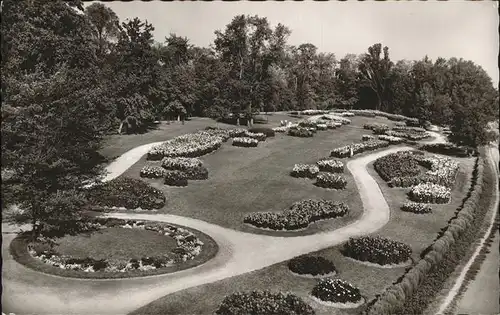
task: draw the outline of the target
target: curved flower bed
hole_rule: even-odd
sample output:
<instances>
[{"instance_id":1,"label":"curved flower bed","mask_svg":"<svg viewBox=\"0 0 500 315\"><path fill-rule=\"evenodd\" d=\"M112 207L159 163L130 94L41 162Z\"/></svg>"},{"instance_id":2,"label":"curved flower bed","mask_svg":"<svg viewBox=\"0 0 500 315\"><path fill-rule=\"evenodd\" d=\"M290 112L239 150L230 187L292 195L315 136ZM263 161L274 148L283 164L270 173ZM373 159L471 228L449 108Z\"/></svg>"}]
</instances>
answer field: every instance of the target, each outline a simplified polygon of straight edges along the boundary
<instances>
[{"instance_id":1,"label":"curved flower bed","mask_svg":"<svg viewBox=\"0 0 500 315\"><path fill-rule=\"evenodd\" d=\"M388 141L391 144L399 144L405 141L403 138L387 135L379 135L378 138L380 140Z\"/></svg>"},{"instance_id":2,"label":"curved flower bed","mask_svg":"<svg viewBox=\"0 0 500 315\"><path fill-rule=\"evenodd\" d=\"M410 200L423 203L433 203L440 204L449 202L451 197L451 189L447 187L431 183L423 183L417 185L412 188L408 195L409 195Z\"/></svg>"},{"instance_id":3,"label":"curved flower bed","mask_svg":"<svg viewBox=\"0 0 500 315\"><path fill-rule=\"evenodd\" d=\"M363 125L363 128L369 130L373 130L378 128L379 129L389 130L389 126L387 124L379 123L367 123Z\"/></svg>"},{"instance_id":4,"label":"curved flower bed","mask_svg":"<svg viewBox=\"0 0 500 315\"><path fill-rule=\"evenodd\" d=\"M160 178L165 176L167 171L163 168L159 166L151 165L145 165L140 171L140 176L146 178Z\"/></svg>"},{"instance_id":5,"label":"curved flower bed","mask_svg":"<svg viewBox=\"0 0 500 315\"><path fill-rule=\"evenodd\" d=\"M288 267L292 272L300 275L321 276L330 276L336 274L337 270L334 265L332 261L329 260L322 257L304 255L291 259L288 263Z\"/></svg>"},{"instance_id":6,"label":"curved flower bed","mask_svg":"<svg viewBox=\"0 0 500 315\"><path fill-rule=\"evenodd\" d=\"M414 130L397 131L394 130L390 131L386 131L385 135L403 138L411 140L416 141L424 139L431 137L429 136L431 135L424 131L422 132ZM394 129L397 127L393 128Z\"/></svg>"},{"instance_id":7,"label":"curved flower bed","mask_svg":"<svg viewBox=\"0 0 500 315\"><path fill-rule=\"evenodd\" d=\"M325 159L317 162L318 168L319 166L319 171L325 172L342 173L344 172L344 166L343 162L337 160L329 159Z\"/></svg>"},{"instance_id":8,"label":"curved flower bed","mask_svg":"<svg viewBox=\"0 0 500 315\"><path fill-rule=\"evenodd\" d=\"M400 177L405 177L416 176L421 173L418 162L414 156L410 151L402 151L400 152L392 153L377 159L373 164L374 168L383 180L390 181L395 178Z\"/></svg>"},{"instance_id":9,"label":"curved flower bed","mask_svg":"<svg viewBox=\"0 0 500 315\"><path fill-rule=\"evenodd\" d=\"M318 174L320 170L319 166L314 165L304 164L295 164L290 174L294 177L299 178L315 178Z\"/></svg>"},{"instance_id":10,"label":"curved flower bed","mask_svg":"<svg viewBox=\"0 0 500 315\"><path fill-rule=\"evenodd\" d=\"M343 125L341 124L343 123L334 121L330 121L326 123L327 129L334 129L339 128Z\"/></svg>"},{"instance_id":11,"label":"curved flower bed","mask_svg":"<svg viewBox=\"0 0 500 315\"><path fill-rule=\"evenodd\" d=\"M307 129L298 127L300 128L289 128L288 133L289 136L302 137L313 137L313 132Z\"/></svg>"},{"instance_id":12,"label":"curved flower bed","mask_svg":"<svg viewBox=\"0 0 500 315\"><path fill-rule=\"evenodd\" d=\"M366 237L350 238L348 242L345 243L341 251L343 255L347 256L360 261L364 261L374 263L380 265L388 265L404 263L411 259L412 249L404 243L381 237L374 237L364 236Z\"/></svg>"},{"instance_id":13,"label":"curved flower bed","mask_svg":"<svg viewBox=\"0 0 500 315\"><path fill-rule=\"evenodd\" d=\"M362 135L362 141L366 141L375 140L375 137L371 135Z\"/></svg>"},{"instance_id":14,"label":"curved flower bed","mask_svg":"<svg viewBox=\"0 0 500 315\"><path fill-rule=\"evenodd\" d=\"M261 141L265 141L267 137L266 134L262 133L256 133L248 131L245 131L244 136L245 137L249 138L254 139L260 142Z\"/></svg>"},{"instance_id":15,"label":"curved flower bed","mask_svg":"<svg viewBox=\"0 0 500 315\"><path fill-rule=\"evenodd\" d=\"M162 166L164 169L172 171L175 170L183 172L188 180L203 180L208 179L208 171L201 160L197 158L191 158L177 157L175 158L167 157L162 160ZM168 172L166 172L165 175L166 176Z\"/></svg>"},{"instance_id":16,"label":"curved flower bed","mask_svg":"<svg viewBox=\"0 0 500 315\"><path fill-rule=\"evenodd\" d=\"M346 304L354 304L353 307L357 307L360 302L363 302L363 298L360 293L360 290L349 283L343 280L339 279L333 279L327 278L325 279L321 279L317 284L312 290L312 296L315 297L321 301L333 303Z\"/></svg>"},{"instance_id":17,"label":"curved flower bed","mask_svg":"<svg viewBox=\"0 0 500 315\"><path fill-rule=\"evenodd\" d=\"M275 127L271 129L275 132L279 132L282 133L287 132L289 128L284 126L280 126L282 127Z\"/></svg>"},{"instance_id":18,"label":"curved flower bed","mask_svg":"<svg viewBox=\"0 0 500 315\"><path fill-rule=\"evenodd\" d=\"M238 292L225 297L216 312L217 315L243 315L247 314L264 315L314 315L315 311L300 298L292 294L279 292L280 293L275 293L268 291L253 291L249 292Z\"/></svg>"},{"instance_id":19,"label":"curved flower bed","mask_svg":"<svg viewBox=\"0 0 500 315\"><path fill-rule=\"evenodd\" d=\"M431 213L433 208L429 205L424 203L410 202L406 202L401 206L401 210L406 212L410 212L420 214Z\"/></svg>"},{"instance_id":20,"label":"curved flower bed","mask_svg":"<svg viewBox=\"0 0 500 315\"><path fill-rule=\"evenodd\" d=\"M317 175L315 185L319 187L326 188L335 189L340 189L338 190L345 189L345 188L347 184L347 180L343 177L337 174L327 173L319 173L321 174Z\"/></svg>"},{"instance_id":21,"label":"curved flower bed","mask_svg":"<svg viewBox=\"0 0 500 315\"><path fill-rule=\"evenodd\" d=\"M332 150L330 156L332 157L341 158L350 157L351 147L354 155L382 148L389 146L389 142L380 140L375 140L371 141L367 141L359 143L355 143L341 147Z\"/></svg>"},{"instance_id":22,"label":"curved flower bed","mask_svg":"<svg viewBox=\"0 0 500 315\"><path fill-rule=\"evenodd\" d=\"M124 177L120 177L99 185L96 185L88 189L87 194L90 205L100 207L124 207L128 209L135 209L139 208L144 209L160 209L166 204L166 198L162 191L151 186L143 180Z\"/></svg>"},{"instance_id":23,"label":"curved flower bed","mask_svg":"<svg viewBox=\"0 0 500 315\"><path fill-rule=\"evenodd\" d=\"M236 137L238 138L233 138L232 144L233 146L248 147L257 147L259 141L255 139L247 137Z\"/></svg>"},{"instance_id":24,"label":"curved flower bed","mask_svg":"<svg viewBox=\"0 0 500 315\"><path fill-rule=\"evenodd\" d=\"M344 216L349 212L349 207L344 203L339 203L328 200L316 200L308 199L294 203L290 208L280 212L257 212L246 215L244 219L244 223L247 223L259 228L275 230L296 230L306 228L311 223L319 220L339 217Z\"/></svg>"},{"instance_id":25,"label":"curved flower bed","mask_svg":"<svg viewBox=\"0 0 500 315\"><path fill-rule=\"evenodd\" d=\"M174 171L167 171L166 176L165 174L164 184L167 185L172 186L183 187L188 185L188 180L187 176L184 172L176 170L172 170Z\"/></svg>"},{"instance_id":26,"label":"curved flower bed","mask_svg":"<svg viewBox=\"0 0 500 315\"><path fill-rule=\"evenodd\" d=\"M159 269L191 260L201 253L204 243L197 238L193 233L183 228L164 223L145 222L133 220L125 220L110 218L96 218L87 224L90 231L114 227L149 230L175 239L177 247L173 249L169 255L154 257L143 257L140 259L131 259L127 261L108 261L105 259L97 260L89 257L85 258L75 258L59 254L49 246L40 246L40 244L50 244L50 239L40 237L36 243L29 243L28 248L29 254L33 257L45 263L61 269L82 271L91 273L98 272L126 272L132 270L142 270L140 271Z\"/></svg>"}]
</instances>

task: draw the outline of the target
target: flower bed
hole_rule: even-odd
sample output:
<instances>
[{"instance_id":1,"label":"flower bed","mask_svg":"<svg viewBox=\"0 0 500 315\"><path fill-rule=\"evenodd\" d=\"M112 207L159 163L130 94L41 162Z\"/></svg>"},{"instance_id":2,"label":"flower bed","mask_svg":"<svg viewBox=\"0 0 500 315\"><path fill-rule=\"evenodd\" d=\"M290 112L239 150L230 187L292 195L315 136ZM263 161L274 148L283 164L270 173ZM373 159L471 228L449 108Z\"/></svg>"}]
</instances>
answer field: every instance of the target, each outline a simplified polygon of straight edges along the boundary
<instances>
[{"instance_id":1,"label":"flower bed","mask_svg":"<svg viewBox=\"0 0 500 315\"><path fill-rule=\"evenodd\" d=\"M242 138L250 138L256 140L260 142L261 141L265 141L267 137L264 133L255 133L248 131L246 131L243 136L245 136Z\"/></svg>"},{"instance_id":2,"label":"flower bed","mask_svg":"<svg viewBox=\"0 0 500 315\"><path fill-rule=\"evenodd\" d=\"M282 133L283 131L283 133L288 131L289 128L287 127L281 126L283 127L275 127L271 129L275 132L279 132Z\"/></svg>"},{"instance_id":3,"label":"flower bed","mask_svg":"<svg viewBox=\"0 0 500 315\"><path fill-rule=\"evenodd\" d=\"M370 141L375 140L375 137L371 135L362 135L362 141Z\"/></svg>"},{"instance_id":4,"label":"flower bed","mask_svg":"<svg viewBox=\"0 0 500 315\"><path fill-rule=\"evenodd\" d=\"M151 165L145 165L140 171L140 175L141 177L150 178L159 178L164 177L166 173L165 169L159 166Z\"/></svg>"},{"instance_id":5,"label":"flower bed","mask_svg":"<svg viewBox=\"0 0 500 315\"><path fill-rule=\"evenodd\" d=\"M411 255L412 251L410 247L404 243L381 237L374 237L364 236L366 237L350 238L348 242L345 243L341 251L343 255L361 261L371 262L380 265L385 265L400 264L406 262L411 259Z\"/></svg>"},{"instance_id":6,"label":"flower bed","mask_svg":"<svg viewBox=\"0 0 500 315\"><path fill-rule=\"evenodd\" d=\"M173 170L171 171L167 171L166 176L165 174L164 184L167 185L172 186L183 187L188 185L188 179L187 175L183 172L178 170Z\"/></svg>"},{"instance_id":7,"label":"flower bed","mask_svg":"<svg viewBox=\"0 0 500 315\"><path fill-rule=\"evenodd\" d=\"M188 134L177 137L152 148L148 153L147 158L150 160L160 160L164 157L198 157L214 151L219 148L229 135L229 131L211 130L206 131L202 131L192 134ZM226 137L220 135L225 133Z\"/></svg>"},{"instance_id":8,"label":"flower bed","mask_svg":"<svg viewBox=\"0 0 500 315\"><path fill-rule=\"evenodd\" d=\"M301 298L289 293L275 293L268 291L253 291L249 292L239 292L226 296L215 313L218 315L245 315L249 314L260 315L314 315L315 313L312 307L305 303Z\"/></svg>"},{"instance_id":9,"label":"flower bed","mask_svg":"<svg viewBox=\"0 0 500 315\"><path fill-rule=\"evenodd\" d=\"M327 129L334 129L338 128L342 126L342 123L333 121L330 121L326 123Z\"/></svg>"},{"instance_id":10,"label":"flower bed","mask_svg":"<svg viewBox=\"0 0 500 315\"><path fill-rule=\"evenodd\" d=\"M124 177L119 177L108 182L91 187L88 191L88 198L90 205L101 207L124 207L128 209L135 209L139 208L144 209L160 209L165 205L166 199L162 191L151 186L143 180Z\"/></svg>"},{"instance_id":11,"label":"flower bed","mask_svg":"<svg viewBox=\"0 0 500 315\"><path fill-rule=\"evenodd\" d=\"M188 180L203 180L208 179L208 171L201 160L197 158L189 158L177 157L175 158L167 157L162 160L162 165L164 169L169 170L177 170L183 172Z\"/></svg>"},{"instance_id":12,"label":"flower bed","mask_svg":"<svg viewBox=\"0 0 500 315\"><path fill-rule=\"evenodd\" d=\"M452 144L447 144L449 143L444 144L440 143L441 144L427 144L423 145L418 149L434 153L454 156L461 157L465 157L469 156L469 151L468 149L464 147L460 147Z\"/></svg>"},{"instance_id":13,"label":"flower bed","mask_svg":"<svg viewBox=\"0 0 500 315\"><path fill-rule=\"evenodd\" d=\"M362 302L363 298L360 293L360 290L347 282L343 280L339 279L333 279L327 278L319 280L319 281L312 290L312 295L322 301L326 302L346 304L349 303L357 303Z\"/></svg>"},{"instance_id":14,"label":"flower bed","mask_svg":"<svg viewBox=\"0 0 500 315\"><path fill-rule=\"evenodd\" d=\"M316 125L317 130L327 130L328 128L327 124L323 124L319 123Z\"/></svg>"},{"instance_id":15,"label":"flower bed","mask_svg":"<svg viewBox=\"0 0 500 315\"><path fill-rule=\"evenodd\" d=\"M238 138L233 138L232 144L233 146L246 147L257 147L259 141L255 139L247 137L236 137Z\"/></svg>"},{"instance_id":16,"label":"flower bed","mask_svg":"<svg viewBox=\"0 0 500 315\"><path fill-rule=\"evenodd\" d=\"M245 216L244 222L252 225L256 227L275 230L295 230L305 228L311 223L318 220L327 219L344 216L349 212L348 206L344 203L339 203L328 200L317 200L307 199L293 204L290 208L280 212L259 212L251 213Z\"/></svg>"},{"instance_id":17,"label":"flower bed","mask_svg":"<svg viewBox=\"0 0 500 315\"><path fill-rule=\"evenodd\" d=\"M320 170L318 166L314 165L302 164L295 164L290 174L294 177L301 178L316 178L316 177Z\"/></svg>"},{"instance_id":18,"label":"flower bed","mask_svg":"<svg viewBox=\"0 0 500 315\"><path fill-rule=\"evenodd\" d=\"M416 141L428 138L431 136L426 132L418 132L413 130L399 131L390 130L385 132L386 135L408 139L414 141Z\"/></svg>"},{"instance_id":19,"label":"flower bed","mask_svg":"<svg viewBox=\"0 0 500 315\"><path fill-rule=\"evenodd\" d=\"M431 213L433 208L429 205L424 203L410 202L406 202L401 206L401 210L406 212L410 212L420 214Z\"/></svg>"},{"instance_id":20,"label":"flower bed","mask_svg":"<svg viewBox=\"0 0 500 315\"><path fill-rule=\"evenodd\" d=\"M322 257L304 255L291 259L288 263L288 267L292 272L300 275L323 276L327 275L329 276L338 273L333 263L329 260Z\"/></svg>"},{"instance_id":21,"label":"flower bed","mask_svg":"<svg viewBox=\"0 0 500 315\"><path fill-rule=\"evenodd\" d=\"M131 259L127 261L100 259L94 259L90 257L84 258L75 258L57 253L50 245L53 241L42 236L34 243L28 243L28 251L31 256L45 263L61 269L74 270L89 272L126 272L132 270L150 270L162 268L194 259L201 251L204 244L192 233L185 229L168 224L162 223L145 222L133 220L126 220L111 218L94 218L89 223L90 231L114 227L149 230L172 238L177 242L177 247L172 250L170 254L156 257L143 257L139 259Z\"/></svg>"},{"instance_id":22,"label":"flower bed","mask_svg":"<svg viewBox=\"0 0 500 315\"><path fill-rule=\"evenodd\" d=\"M331 151L330 156L340 158L350 157L350 150L352 147L353 154L359 154L368 151L370 151L389 146L389 142L380 140L375 140L371 141L365 141L360 143L356 143L337 148Z\"/></svg>"},{"instance_id":23,"label":"flower bed","mask_svg":"<svg viewBox=\"0 0 500 315\"><path fill-rule=\"evenodd\" d=\"M399 144L405 141L403 138L391 136L389 135L379 135L378 138L380 140L387 141L391 144Z\"/></svg>"},{"instance_id":24,"label":"flower bed","mask_svg":"<svg viewBox=\"0 0 500 315\"><path fill-rule=\"evenodd\" d=\"M338 160L328 159L324 159L317 162L318 168L319 166L319 171L325 172L342 173L344 172L344 163Z\"/></svg>"},{"instance_id":25,"label":"flower bed","mask_svg":"<svg viewBox=\"0 0 500 315\"><path fill-rule=\"evenodd\" d=\"M390 181L395 178L406 177L413 177L418 175L421 173L418 161L414 157L411 151L403 151L389 154L378 159L373 164L374 168L382 179L386 181Z\"/></svg>"},{"instance_id":26,"label":"flower bed","mask_svg":"<svg viewBox=\"0 0 500 315\"><path fill-rule=\"evenodd\" d=\"M345 188L347 184L347 180L343 177L337 174L327 173L319 173L321 174L317 175L315 185L319 187L334 189L339 189L337 190L345 189Z\"/></svg>"},{"instance_id":27,"label":"flower bed","mask_svg":"<svg viewBox=\"0 0 500 315\"><path fill-rule=\"evenodd\" d=\"M300 128L291 128L288 130L288 134L289 136L302 137L313 137L313 132L307 129L298 127Z\"/></svg>"},{"instance_id":28,"label":"flower bed","mask_svg":"<svg viewBox=\"0 0 500 315\"><path fill-rule=\"evenodd\" d=\"M389 126L387 124L379 123L367 123L363 125L363 128L368 130L381 129L385 130L389 130Z\"/></svg>"},{"instance_id":29,"label":"flower bed","mask_svg":"<svg viewBox=\"0 0 500 315\"><path fill-rule=\"evenodd\" d=\"M435 203L440 204L449 202L451 197L451 189L447 187L436 184L430 183L423 183L417 185L412 188L408 195L409 195L410 200L418 202L427 203Z\"/></svg>"},{"instance_id":30,"label":"flower bed","mask_svg":"<svg viewBox=\"0 0 500 315\"><path fill-rule=\"evenodd\" d=\"M256 133L261 133L266 135L266 137L273 137L275 136L275 132L272 128L262 127L255 127L248 129L249 132Z\"/></svg>"}]
</instances>

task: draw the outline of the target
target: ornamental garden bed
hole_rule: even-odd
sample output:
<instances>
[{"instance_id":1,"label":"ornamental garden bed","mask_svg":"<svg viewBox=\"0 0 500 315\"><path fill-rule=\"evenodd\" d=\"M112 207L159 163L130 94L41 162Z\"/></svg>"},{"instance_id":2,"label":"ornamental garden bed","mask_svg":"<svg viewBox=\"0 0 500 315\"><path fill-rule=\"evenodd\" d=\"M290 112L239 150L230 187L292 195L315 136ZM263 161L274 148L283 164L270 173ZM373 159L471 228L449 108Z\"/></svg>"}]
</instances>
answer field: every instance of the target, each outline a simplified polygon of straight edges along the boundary
<instances>
[{"instance_id":1,"label":"ornamental garden bed","mask_svg":"<svg viewBox=\"0 0 500 315\"><path fill-rule=\"evenodd\" d=\"M317 175L315 185L323 188L341 190L346 188L347 184L347 180L342 176L337 174L327 173L319 173L321 174Z\"/></svg>"},{"instance_id":2,"label":"ornamental garden bed","mask_svg":"<svg viewBox=\"0 0 500 315\"><path fill-rule=\"evenodd\" d=\"M246 147L257 147L259 142L258 140L253 138L247 137L238 137L233 139L232 144L233 146Z\"/></svg>"},{"instance_id":3,"label":"ornamental garden bed","mask_svg":"<svg viewBox=\"0 0 500 315\"><path fill-rule=\"evenodd\" d=\"M322 304L334 307L343 308L356 308L364 304L364 299L361 295L360 290L346 281L339 279L332 279L328 278L326 279L322 279L316 284L312 290L311 295L314 300Z\"/></svg>"},{"instance_id":4,"label":"ornamental garden bed","mask_svg":"<svg viewBox=\"0 0 500 315\"><path fill-rule=\"evenodd\" d=\"M350 238L348 242L345 243L341 250L342 254L348 257L364 262L368 262L384 266L385 265L395 265L404 264L411 260L412 249L407 244L387 238L364 236L366 237Z\"/></svg>"},{"instance_id":5,"label":"ornamental garden bed","mask_svg":"<svg viewBox=\"0 0 500 315\"><path fill-rule=\"evenodd\" d=\"M291 259L288 263L288 267L291 272L296 275L300 276L317 278L318 277L328 277L337 274L337 270L334 265L332 261L319 256L304 255Z\"/></svg>"},{"instance_id":6,"label":"ornamental garden bed","mask_svg":"<svg viewBox=\"0 0 500 315\"><path fill-rule=\"evenodd\" d=\"M117 219L111 218L94 218L86 222L86 226L84 230L72 235L67 234L59 237L51 237L42 235L32 242L31 235L24 234L17 237L11 244L11 252L16 260L30 268L43 272L66 277L83 278L119 278L136 277L166 273L190 268L205 262L215 256L218 248L214 240L205 234L168 223Z\"/></svg>"},{"instance_id":7,"label":"ornamental garden bed","mask_svg":"<svg viewBox=\"0 0 500 315\"><path fill-rule=\"evenodd\" d=\"M317 165L299 164L295 164L290 174L292 177L301 178L308 178L312 179L316 177L319 173L320 169Z\"/></svg>"}]
</instances>

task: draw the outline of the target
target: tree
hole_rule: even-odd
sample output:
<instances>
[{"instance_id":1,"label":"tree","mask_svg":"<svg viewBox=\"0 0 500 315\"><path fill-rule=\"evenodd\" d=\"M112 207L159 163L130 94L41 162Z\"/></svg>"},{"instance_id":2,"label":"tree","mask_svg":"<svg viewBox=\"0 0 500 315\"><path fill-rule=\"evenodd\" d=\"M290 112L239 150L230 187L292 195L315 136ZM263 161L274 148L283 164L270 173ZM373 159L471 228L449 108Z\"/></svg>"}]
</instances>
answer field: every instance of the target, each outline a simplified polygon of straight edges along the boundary
<instances>
[{"instance_id":1,"label":"tree","mask_svg":"<svg viewBox=\"0 0 500 315\"><path fill-rule=\"evenodd\" d=\"M119 19L115 12L101 3L96 2L89 5L85 10L85 14L92 25L92 33L98 47L97 52L98 56L103 56L103 54L108 52L109 48L110 40L116 39L120 31Z\"/></svg>"}]
</instances>

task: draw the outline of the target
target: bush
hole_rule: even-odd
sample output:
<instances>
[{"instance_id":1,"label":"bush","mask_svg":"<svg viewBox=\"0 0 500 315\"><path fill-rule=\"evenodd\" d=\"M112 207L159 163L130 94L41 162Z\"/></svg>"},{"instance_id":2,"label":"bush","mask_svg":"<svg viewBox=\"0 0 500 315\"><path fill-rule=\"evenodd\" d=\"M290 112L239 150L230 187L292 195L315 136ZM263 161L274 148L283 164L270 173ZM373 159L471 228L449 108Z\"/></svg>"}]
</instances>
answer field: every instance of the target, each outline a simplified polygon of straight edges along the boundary
<instances>
[{"instance_id":1,"label":"bush","mask_svg":"<svg viewBox=\"0 0 500 315\"><path fill-rule=\"evenodd\" d=\"M404 243L381 237L374 237L364 236L366 237L350 238L348 242L345 243L341 251L343 255L350 257L357 260L370 262L381 265L385 265L398 264L406 262L411 258L412 249Z\"/></svg>"},{"instance_id":2,"label":"bush","mask_svg":"<svg viewBox=\"0 0 500 315\"><path fill-rule=\"evenodd\" d=\"M379 135L378 139L381 140L387 141L391 144L399 144L405 142L405 139L403 138L386 135Z\"/></svg>"},{"instance_id":3,"label":"bush","mask_svg":"<svg viewBox=\"0 0 500 315\"><path fill-rule=\"evenodd\" d=\"M88 197L90 205L105 207L124 207L128 209L134 209L138 208L147 209L157 209L161 208L165 205L166 199L162 191L151 186L142 180L124 177L120 177L105 183L91 187L88 191Z\"/></svg>"},{"instance_id":4,"label":"bush","mask_svg":"<svg viewBox=\"0 0 500 315\"><path fill-rule=\"evenodd\" d=\"M366 141L375 140L375 137L371 135L362 135L362 141Z\"/></svg>"},{"instance_id":5,"label":"bush","mask_svg":"<svg viewBox=\"0 0 500 315\"><path fill-rule=\"evenodd\" d=\"M315 185L319 187L334 189L345 189L347 182L345 178L339 175L330 173L321 173L316 177L316 181Z\"/></svg>"},{"instance_id":6,"label":"bush","mask_svg":"<svg viewBox=\"0 0 500 315\"><path fill-rule=\"evenodd\" d=\"M232 144L233 146L246 147L257 147L259 141L255 139L247 137L236 137L238 138L233 138Z\"/></svg>"},{"instance_id":7,"label":"bush","mask_svg":"<svg viewBox=\"0 0 500 315\"><path fill-rule=\"evenodd\" d=\"M410 212L420 214L430 213L432 212L432 208L430 205L423 203L410 202L406 202L401 206L401 210L406 212Z\"/></svg>"},{"instance_id":8,"label":"bush","mask_svg":"<svg viewBox=\"0 0 500 315\"><path fill-rule=\"evenodd\" d=\"M374 168L382 179L386 181L389 181L397 177L405 177L416 176L420 174L421 172L418 161L414 157L412 153L408 151L403 151L390 154L377 159L373 164Z\"/></svg>"},{"instance_id":9,"label":"bush","mask_svg":"<svg viewBox=\"0 0 500 315\"><path fill-rule=\"evenodd\" d=\"M372 141L366 141L359 143L353 143L353 144L337 148L331 151L330 157L341 158L350 157L351 147L354 155L359 154L370 151L389 146L389 142L380 140L374 140Z\"/></svg>"},{"instance_id":10,"label":"bush","mask_svg":"<svg viewBox=\"0 0 500 315\"><path fill-rule=\"evenodd\" d=\"M307 178L311 178L311 179L316 177L320 170L318 166L314 165L302 164L295 164L291 172L291 176L298 178L304 177Z\"/></svg>"},{"instance_id":11,"label":"bush","mask_svg":"<svg viewBox=\"0 0 500 315\"><path fill-rule=\"evenodd\" d=\"M245 216L244 222L260 228L266 228L274 230L295 230L308 227L309 224L318 220L339 217L346 215L349 211L349 207L344 203L338 203L327 200L317 200L307 199L293 204L290 208L281 212L259 212L251 213Z\"/></svg>"},{"instance_id":12,"label":"bush","mask_svg":"<svg viewBox=\"0 0 500 315\"><path fill-rule=\"evenodd\" d=\"M187 176L184 172L176 170L172 171L167 171L166 175L165 176L164 184L171 186L176 186L180 187L187 186L188 182Z\"/></svg>"},{"instance_id":13,"label":"bush","mask_svg":"<svg viewBox=\"0 0 500 315\"><path fill-rule=\"evenodd\" d=\"M290 128L288 131L288 135L290 136L301 137L313 137L313 132L304 128Z\"/></svg>"},{"instance_id":14,"label":"bush","mask_svg":"<svg viewBox=\"0 0 500 315\"><path fill-rule=\"evenodd\" d=\"M318 257L314 256L304 255L291 259L288 263L288 268L293 272L297 274L304 275L310 275L314 276L323 275L335 274L337 271L333 263L329 260L322 257Z\"/></svg>"},{"instance_id":15,"label":"bush","mask_svg":"<svg viewBox=\"0 0 500 315\"><path fill-rule=\"evenodd\" d=\"M203 180L208 179L208 171L201 160L197 158L189 158L177 157L175 158L167 157L162 160L162 165L164 169L169 170L175 170L182 171L186 176L187 180Z\"/></svg>"},{"instance_id":16,"label":"bush","mask_svg":"<svg viewBox=\"0 0 500 315\"><path fill-rule=\"evenodd\" d=\"M164 157L196 157L204 155L214 151L221 147L222 143L226 140L220 133L224 133L228 137L227 131L213 130L209 130L205 131L202 131L192 134L183 135L167 141L154 147L148 152L147 159L150 160L160 160Z\"/></svg>"},{"instance_id":17,"label":"bush","mask_svg":"<svg viewBox=\"0 0 500 315\"><path fill-rule=\"evenodd\" d=\"M436 184L430 183L423 183L412 187L411 191L408 193L410 200L418 202L427 203L435 203L440 204L449 202L451 197L451 189L447 187Z\"/></svg>"},{"instance_id":18,"label":"bush","mask_svg":"<svg viewBox=\"0 0 500 315\"><path fill-rule=\"evenodd\" d=\"M243 135L245 137L249 138L254 139L260 142L261 141L265 141L266 139L266 135L263 133L254 133L247 130Z\"/></svg>"},{"instance_id":19,"label":"bush","mask_svg":"<svg viewBox=\"0 0 500 315\"><path fill-rule=\"evenodd\" d=\"M159 178L164 177L166 172L165 169L159 166L151 165L146 165L141 169L140 174L141 177L150 178Z\"/></svg>"},{"instance_id":20,"label":"bush","mask_svg":"<svg viewBox=\"0 0 500 315\"><path fill-rule=\"evenodd\" d=\"M326 302L337 303L357 303L361 301L362 297L359 289L353 286L347 282L340 279L330 279L328 278L319 280L318 284L313 288L312 293L313 296L321 300Z\"/></svg>"},{"instance_id":21,"label":"bush","mask_svg":"<svg viewBox=\"0 0 500 315\"><path fill-rule=\"evenodd\" d=\"M453 144L445 143L440 143L438 144L426 144L419 147L420 150L428 151L428 152L440 154L453 156L460 157L468 157L469 153L474 154L475 152L474 150L466 148L467 147L460 147Z\"/></svg>"},{"instance_id":22,"label":"bush","mask_svg":"<svg viewBox=\"0 0 500 315\"><path fill-rule=\"evenodd\" d=\"M312 307L305 303L303 300L296 296L288 293L275 293L268 291L252 291L250 292L238 292L225 297L216 312L217 315L246 315L250 314L255 315L314 315L315 313Z\"/></svg>"},{"instance_id":23,"label":"bush","mask_svg":"<svg viewBox=\"0 0 500 315\"><path fill-rule=\"evenodd\" d=\"M248 129L249 132L254 133L261 133L266 135L266 137L273 137L275 136L275 132L272 128L260 127L256 127Z\"/></svg>"},{"instance_id":24,"label":"bush","mask_svg":"<svg viewBox=\"0 0 500 315\"><path fill-rule=\"evenodd\" d=\"M319 166L319 171L325 172L342 173L344 172L344 165L341 161L329 159L324 159L317 162L318 168Z\"/></svg>"}]
</instances>

